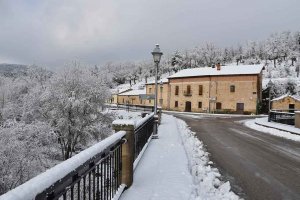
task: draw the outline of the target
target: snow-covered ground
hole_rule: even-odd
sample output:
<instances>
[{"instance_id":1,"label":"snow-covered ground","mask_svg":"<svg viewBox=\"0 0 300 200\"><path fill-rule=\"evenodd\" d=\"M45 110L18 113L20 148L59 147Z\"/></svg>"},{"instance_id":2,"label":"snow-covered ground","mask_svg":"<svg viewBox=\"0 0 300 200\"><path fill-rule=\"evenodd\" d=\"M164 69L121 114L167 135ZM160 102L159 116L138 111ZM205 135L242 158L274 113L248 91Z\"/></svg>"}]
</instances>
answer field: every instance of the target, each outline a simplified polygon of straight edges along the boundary
<instances>
[{"instance_id":1,"label":"snow-covered ground","mask_svg":"<svg viewBox=\"0 0 300 200\"><path fill-rule=\"evenodd\" d=\"M260 131L264 133L270 134L276 136L300 142L300 135L293 134L289 132L291 132L300 133L300 129L296 128L293 126L283 124L272 122L268 122L267 118L255 118L257 119L246 120L242 121L247 127ZM270 127L275 127L273 128L268 128ZM269 127L264 127L267 126Z\"/></svg>"},{"instance_id":2,"label":"snow-covered ground","mask_svg":"<svg viewBox=\"0 0 300 200\"><path fill-rule=\"evenodd\" d=\"M202 142L199 141L189 129L184 121L177 119L172 116L164 114L159 129L159 138L151 141L135 171L133 185L121 195L121 200L147 199L158 200L177 200L194 199L192 200L209 199L215 200L222 199L238 199L240 198L230 191L230 186L229 182L223 183L217 178L221 176L217 169L210 167L211 163L208 158L208 153L204 151Z\"/></svg>"},{"instance_id":3,"label":"snow-covered ground","mask_svg":"<svg viewBox=\"0 0 300 200\"><path fill-rule=\"evenodd\" d=\"M108 112L112 114L114 116L114 120L115 119L132 120L137 121L141 119L142 119L141 112L135 112L123 110L109 110Z\"/></svg>"}]
</instances>

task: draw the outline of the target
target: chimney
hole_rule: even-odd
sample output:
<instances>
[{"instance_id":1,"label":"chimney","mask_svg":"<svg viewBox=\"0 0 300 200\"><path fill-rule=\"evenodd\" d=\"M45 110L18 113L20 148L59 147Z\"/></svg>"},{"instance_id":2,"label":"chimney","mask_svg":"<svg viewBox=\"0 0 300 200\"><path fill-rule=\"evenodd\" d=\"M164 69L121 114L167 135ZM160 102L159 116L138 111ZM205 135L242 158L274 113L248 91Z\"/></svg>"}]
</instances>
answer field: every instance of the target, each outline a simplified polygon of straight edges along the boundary
<instances>
[{"instance_id":1,"label":"chimney","mask_svg":"<svg viewBox=\"0 0 300 200\"><path fill-rule=\"evenodd\" d=\"M218 71L222 70L221 69L221 67L220 63L217 63L216 66Z\"/></svg>"}]
</instances>

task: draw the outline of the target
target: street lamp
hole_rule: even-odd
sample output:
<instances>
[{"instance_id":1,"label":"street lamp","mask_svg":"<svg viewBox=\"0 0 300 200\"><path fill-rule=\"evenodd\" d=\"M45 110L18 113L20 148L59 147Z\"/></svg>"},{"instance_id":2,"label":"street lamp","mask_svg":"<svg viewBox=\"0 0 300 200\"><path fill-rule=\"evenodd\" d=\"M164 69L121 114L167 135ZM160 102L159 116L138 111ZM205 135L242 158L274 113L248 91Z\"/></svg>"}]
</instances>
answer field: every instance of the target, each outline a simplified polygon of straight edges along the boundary
<instances>
[{"instance_id":1,"label":"street lamp","mask_svg":"<svg viewBox=\"0 0 300 200\"><path fill-rule=\"evenodd\" d=\"M163 90L163 82L161 79L160 84L160 105L161 109L163 105L163 98L162 94Z\"/></svg>"},{"instance_id":2,"label":"street lamp","mask_svg":"<svg viewBox=\"0 0 300 200\"><path fill-rule=\"evenodd\" d=\"M154 123L153 137L152 138L156 139L158 138L157 129L158 120L157 111L157 103L158 85L157 81L158 73L158 68L161 58L161 57L163 54L160 49L158 44L156 44L156 46L152 52L154 62L156 66L155 69L155 97L154 110L154 114L155 118Z\"/></svg>"},{"instance_id":3,"label":"street lamp","mask_svg":"<svg viewBox=\"0 0 300 200\"><path fill-rule=\"evenodd\" d=\"M271 78L267 85L269 89L269 113L271 109L271 90L274 85L274 84L271 80Z\"/></svg>"}]
</instances>

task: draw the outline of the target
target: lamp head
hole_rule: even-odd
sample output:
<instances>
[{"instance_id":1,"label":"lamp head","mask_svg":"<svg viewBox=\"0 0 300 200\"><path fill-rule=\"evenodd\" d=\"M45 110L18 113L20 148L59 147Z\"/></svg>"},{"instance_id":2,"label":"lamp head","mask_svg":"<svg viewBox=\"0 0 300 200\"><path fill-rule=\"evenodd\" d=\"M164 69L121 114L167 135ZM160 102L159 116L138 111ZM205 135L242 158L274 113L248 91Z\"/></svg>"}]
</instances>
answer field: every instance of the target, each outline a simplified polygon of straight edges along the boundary
<instances>
[{"instance_id":1,"label":"lamp head","mask_svg":"<svg viewBox=\"0 0 300 200\"><path fill-rule=\"evenodd\" d=\"M161 57L163 54L160 49L159 46L159 44L156 44L156 46L152 52L154 62L158 64L160 62L161 58Z\"/></svg>"}]
</instances>

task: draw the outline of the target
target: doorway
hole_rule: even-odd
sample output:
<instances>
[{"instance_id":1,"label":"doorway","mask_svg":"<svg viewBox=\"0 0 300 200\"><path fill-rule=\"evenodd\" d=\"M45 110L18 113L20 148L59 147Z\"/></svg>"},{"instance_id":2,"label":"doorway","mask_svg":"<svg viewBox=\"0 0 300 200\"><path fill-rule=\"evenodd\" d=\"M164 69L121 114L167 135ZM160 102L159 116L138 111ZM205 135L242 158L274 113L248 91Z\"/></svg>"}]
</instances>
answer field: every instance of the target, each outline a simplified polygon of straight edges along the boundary
<instances>
[{"instance_id":1,"label":"doorway","mask_svg":"<svg viewBox=\"0 0 300 200\"><path fill-rule=\"evenodd\" d=\"M243 114L244 112L244 103L237 103L236 106L236 110L238 114Z\"/></svg>"},{"instance_id":2,"label":"doorway","mask_svg":"<svg viewBox=\"0 0 300 200\"><path fill-rule=\"evenodd\" d=\"M188 100L185 104L185 112L191 112L191 102L189 101Z\"/></svg>"}]
</instances>

